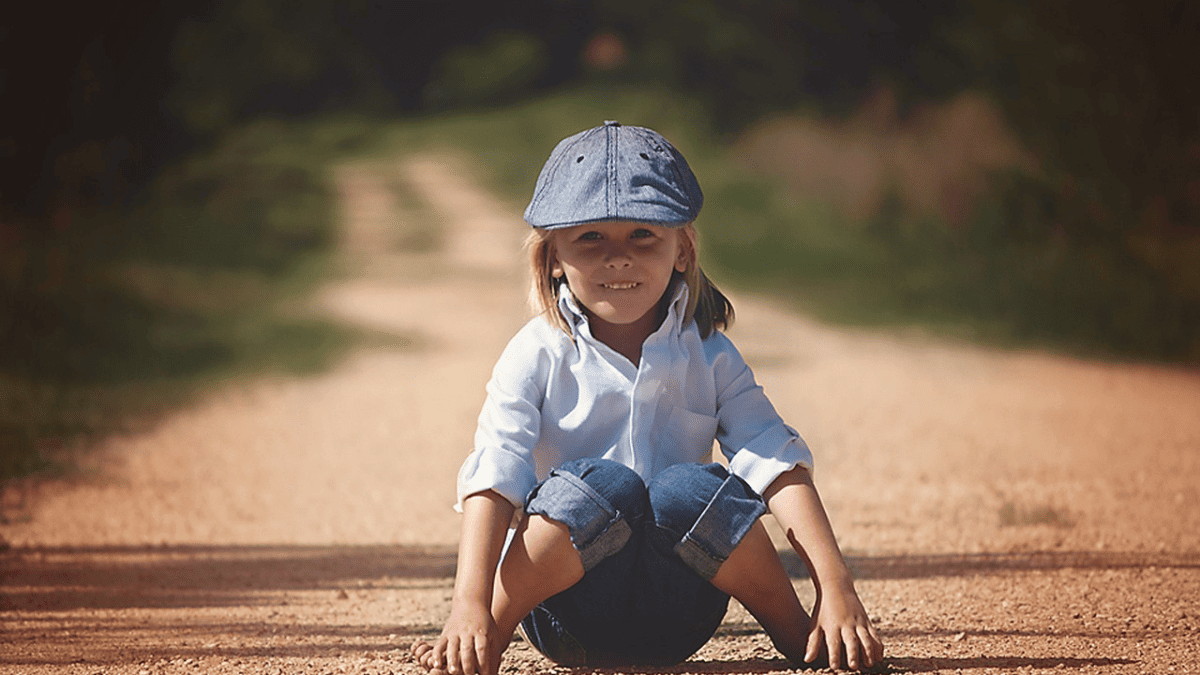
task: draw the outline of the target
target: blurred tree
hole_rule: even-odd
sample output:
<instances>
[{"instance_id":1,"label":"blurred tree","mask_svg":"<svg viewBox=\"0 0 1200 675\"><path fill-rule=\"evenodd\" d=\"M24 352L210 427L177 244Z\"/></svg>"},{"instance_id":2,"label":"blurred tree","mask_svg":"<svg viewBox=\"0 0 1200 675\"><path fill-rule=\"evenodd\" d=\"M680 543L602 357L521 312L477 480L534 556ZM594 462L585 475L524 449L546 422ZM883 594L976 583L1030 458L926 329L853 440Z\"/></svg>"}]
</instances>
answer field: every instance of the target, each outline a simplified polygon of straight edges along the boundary
<instances>
[{"instance_id":1,"label":"blurred tree","mask_svg":"<svg viewBox=\"0 0 1200 675\"><path fill-rule=\"evenodd\" d=\"M261 115L300 116L326 110L366 109L378 112L413 111L424 105L427 82L434 76L445 77L446 52L467 53L472 45L494 45L493 33L510 36L494 55L505 56L509 72L500 75L491 61L477 59L456 76L495 87L550 87L578 74L580 47L596 32L591 3L574 0L547 0L541 3L501 0L463 9L438 0L349 0L337 3L271 0L186 0L174 4L139 0L116 0L73 8L67 17L57 5L24 3L6 12L0 23L0 211L45 222L49 205L64 188L55 171L65 162L78 168L106 161L110 175L118 163L131 188L141 184L166 161L201 143L210 143L220 130Z\"/></svg>"},{"instance_id":2,"label":"blurred tree","mask_svg":"<svg viewBox=\"0 0 1200 675\"><path fill-rule=\"evenodd\" d=\"M546 48L538 38L526 32L502 29L491 32L480 45L459 45L450 48L437 63L423 93L423 106L429 110L511 101L516 97L528 94L547 66Z\"/></svg>"},{"instance_id":3,"label":"blurred tree","mask_svg":"<svg viewBox=\"0 0 1200 675\"><path fill-rule=\"evenodd\" d=\"M234 122L267 114L293 116L334 109L363 108L377 112L418 109L494 101L561 82L579 72L578 51L592 31L589 4L572 0L552 0L541 4L500 0L459 12L440 0L411 0L404 2L353 0L334 4L275 0L216 0L211 12L187 20L179 29L172 56L177 78L170 95L171 109L193 129L203 133L225 128Z\"/></svg>"},{"instance_id":4,"label":"blurred tree","mask_svg":"<svg viewBox=\"0 0 1200 675\"><path fill-rule=\"evenodd\" d=\"M968 0L977 21L976 39L964 44L966 52L1042 165L1041 181L1023 181L1017 189L1042 191L1050 201L1045 236L1064 236L1076 246L1096 247L1167 294L1193 306L1200 301L1200 90L1193 81L1200 70L1200 4L1183 0L1125 0L1100 4L1072 0L1050 3L1011 3L998 0ZM1188 319L1193 332L1200 319Z\"/></svg>"},{"instance_id":5,"label":"blurred tree","mask_svg":"<svg viewBox=\"0 0 1200 675\"><path fill-rule=\"evenodd\" d=\"M352 19L368 11L369 0L348 0L333 7L317 3L300 3L277 0L232 0L219 3L211 15L186 19L179 28L171 55L177 80L168 100L171 110L195 133L221 132L235 122L266 113L301 114L383 100L386 94L369 56L341 19Z\"/></svg>"},{"instance_id":6,"label":"blurred tree","mask_svg":"<svg viewBox=\"0 0 1200 675\"><path fill-rule=\"evenodd\" d=\"M1200 69L1200 5L1186 0L1127 0L1099 4L1074 0L1051 3L1011 3L994 0L970 0L982 28L972 54L979 70L1000 95L998 99L1060 187L1061 196L1079 204L1082 214L1077 222L1064 222L1074 236L1091 239L1116 237L1135 227L1200 229L1200 90L1193 82Z\"/></svg>"},{"instance_id":7,"label":"blurred tree","mask_svg":"<svg viewBox=\"0 0 1200 675\"><path fill-rule=\"evenodd\" d=\"M942 95L961 89L970 80L966 65L955 53L947 36L960 17L956 0L928 0L917 5L855 0L599 0L596 13L600 24L626 40L634 54L628 64L635 77L683 88L702 96L723 128L731 131L772 111L810 104L828 112L847 113L874 87L886 82L894 87L903 103L919 98Z\"/></svg>"},{"instance_id":8,"label":"blurred tree","mask_svg":"<svg viewBox=\"0 0 1200 675\"><path fill-rule=\"evenodd\" d=\"M0 220L15 228L18 222L43 219L55 204L112 203L129 195L123 185L143 181L157 163L186 144L180 129L160 113L159 100L171 76L165 55L184 8L143 0L74 6L66 17L61 6L25 2L8 10L0 29L0 160Z\"/></svg>"}]
</instances>

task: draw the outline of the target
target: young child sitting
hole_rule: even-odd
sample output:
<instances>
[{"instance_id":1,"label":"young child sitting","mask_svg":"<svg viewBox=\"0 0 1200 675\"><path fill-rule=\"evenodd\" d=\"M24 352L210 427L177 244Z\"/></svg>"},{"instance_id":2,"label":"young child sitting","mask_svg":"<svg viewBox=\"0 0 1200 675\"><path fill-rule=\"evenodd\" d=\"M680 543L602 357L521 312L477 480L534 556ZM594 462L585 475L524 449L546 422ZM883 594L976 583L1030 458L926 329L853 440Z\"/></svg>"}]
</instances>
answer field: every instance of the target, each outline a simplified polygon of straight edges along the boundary
<instances>
[{"instance_id":1,"label":"young child sitting","mask_svg":"<svg viewBox=\"0 0 1200 675\"><path fill-rule=\"evenodd\" d=\"M455 675L497 675L502 653L519 627L530 644L556 663L567 666L668 665L685 660L712 638L733 596L757 618L779 651L794 662L860 669L881 663L884 648L857 595L811 476L813 458L802 438L780 418L733 343L721 332L733 319L733 307L698 267L695 221L704 196L683 156L656 131L608 122L560 141L541 172L524 218L534 227L528 244L538 314L511 340L495 367L471 452L459 473L458 492L463 521L452 610L438 641L414 643L413 656L427 671ZM805 612L760 518L769 509L810 571L818 597L811 617ZM730 467L710 463L715 438Z\"/></svg>"}]
</instances>

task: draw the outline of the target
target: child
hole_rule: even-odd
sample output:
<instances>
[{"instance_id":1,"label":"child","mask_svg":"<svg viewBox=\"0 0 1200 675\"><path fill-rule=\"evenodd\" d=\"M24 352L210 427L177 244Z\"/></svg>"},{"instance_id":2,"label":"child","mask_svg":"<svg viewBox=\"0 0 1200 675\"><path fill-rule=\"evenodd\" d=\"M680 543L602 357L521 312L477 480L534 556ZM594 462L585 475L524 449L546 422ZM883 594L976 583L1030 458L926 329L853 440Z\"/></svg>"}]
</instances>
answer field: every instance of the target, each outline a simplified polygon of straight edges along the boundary
<instances>
[{"instance_id":1,"label":"child","mask_svg":"<svg viewBox=\"0 0 1200 675\"><path fill-rule=\"evenodd\" d=\"M413 656L428 671L458 675L496 675L502 654L519 625L528 642L558 664L569 666L669 665L683 661L707 642L721 623L730 596L737 598L760 622L780 652L797 664L823 662L856 670L880 663L884 649L859 599L810 476L813 456L794 430L783 423L733 344L720 331L733 320L732 306L699 269L694 226L703 198L695 177L678 151L652 130L609 122L561 141L542 170L524 218L534 227L530 240L534 303L541 312L512 339L495 367L470 456L459 473L458 495L464 518L451 614L437 642L413 644ZM810 570L818 593L812 619L805 612L759 517L769 508ZM709 462L714 438L729 461L729 469Z\"/></svg>"}]
</instances>

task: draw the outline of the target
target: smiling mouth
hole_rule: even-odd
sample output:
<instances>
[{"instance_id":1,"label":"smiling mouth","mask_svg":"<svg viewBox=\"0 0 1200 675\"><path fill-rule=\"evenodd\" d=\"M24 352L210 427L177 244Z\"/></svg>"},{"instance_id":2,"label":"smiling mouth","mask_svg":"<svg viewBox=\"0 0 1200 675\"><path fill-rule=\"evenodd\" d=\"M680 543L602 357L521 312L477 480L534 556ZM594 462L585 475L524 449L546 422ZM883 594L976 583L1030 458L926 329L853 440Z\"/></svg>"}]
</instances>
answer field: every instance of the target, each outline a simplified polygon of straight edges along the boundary
<instances>
[{"instance_id":1,"label":"smiling mouth","mask_svg":"<svg viewBox=\"0 0 1200 675\"><path fill-rule=\"evenodd\" d=\"M600 285L606 289L617 290L627 290L635 288L640 285L638 282L614 282L612 283L604 283Z\"/></svg>"}]
</instances>

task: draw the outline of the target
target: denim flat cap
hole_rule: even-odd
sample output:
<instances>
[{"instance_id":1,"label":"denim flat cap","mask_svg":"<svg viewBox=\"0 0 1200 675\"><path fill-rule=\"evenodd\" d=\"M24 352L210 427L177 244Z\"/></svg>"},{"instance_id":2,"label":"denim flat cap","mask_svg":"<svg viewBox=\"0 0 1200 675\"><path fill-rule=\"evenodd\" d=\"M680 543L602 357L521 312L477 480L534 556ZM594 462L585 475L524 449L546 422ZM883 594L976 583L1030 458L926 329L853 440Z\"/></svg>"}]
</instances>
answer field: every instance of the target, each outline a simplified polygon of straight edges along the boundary
<instances>
[{"instance_id":1,"label":"denim flat cap","mask_svg":"<svg viewBox=\"0 0 1200 675\"><path fill-rule=\"evenodd\" d=\"M694 220L700 212L703 197L699 184L683 156L664 137L652 130L610 122L563 139L554 149L539 175L532 199L524 214L525 220L535 228L552 229L603 221L636 221L668 226L681 226Z\"/></svg>"}]
</instances>

